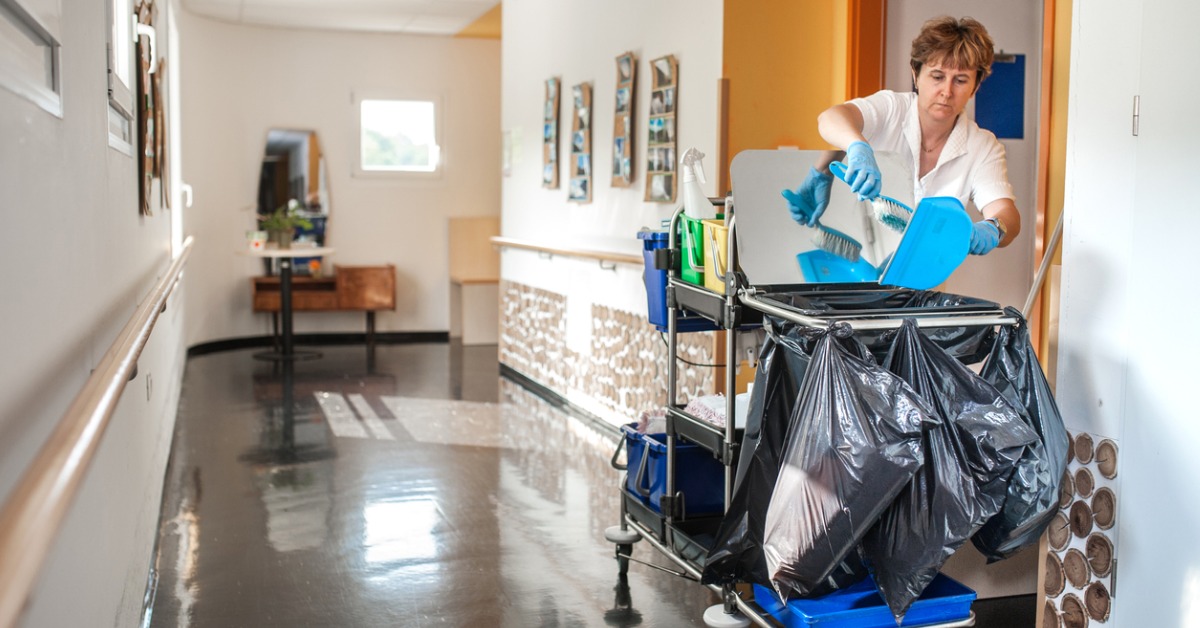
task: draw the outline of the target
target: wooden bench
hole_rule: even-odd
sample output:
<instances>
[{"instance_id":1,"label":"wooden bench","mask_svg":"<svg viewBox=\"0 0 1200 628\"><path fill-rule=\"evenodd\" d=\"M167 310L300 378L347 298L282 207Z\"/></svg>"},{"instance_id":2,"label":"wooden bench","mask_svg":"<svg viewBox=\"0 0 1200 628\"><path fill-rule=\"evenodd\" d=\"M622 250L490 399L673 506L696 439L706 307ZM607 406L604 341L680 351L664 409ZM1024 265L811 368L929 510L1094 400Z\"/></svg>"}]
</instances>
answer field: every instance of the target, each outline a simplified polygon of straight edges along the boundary
<instances>
[{"instance_id":1,"label":"wooden bench","mask_svg":"<svg viewBox=\"0 0 1200 628\"><path fill-rule=\"evenodd\" d=\"M335 265L333 276L314 277L306 276L292 276L292 311L364 311L366 315L366 337L368 348L374 350L375 312L382 310L394 311L396 307L396 274L394 265L376 266L349 266ZM252 291L253 311L277 314L280 310L280 278L276 276L260 276L252 278ZM276 317L275 334L278 335L278 322Z\"/></svg>"}]
</instances>

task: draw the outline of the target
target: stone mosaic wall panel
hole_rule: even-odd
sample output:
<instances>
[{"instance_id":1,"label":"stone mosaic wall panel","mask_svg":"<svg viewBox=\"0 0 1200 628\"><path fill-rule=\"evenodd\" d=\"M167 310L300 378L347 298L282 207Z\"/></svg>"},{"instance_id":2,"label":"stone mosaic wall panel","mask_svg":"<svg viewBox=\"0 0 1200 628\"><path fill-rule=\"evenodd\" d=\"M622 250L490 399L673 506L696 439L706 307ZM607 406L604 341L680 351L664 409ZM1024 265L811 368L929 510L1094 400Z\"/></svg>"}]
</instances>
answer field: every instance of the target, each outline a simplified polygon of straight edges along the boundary
<instances>
[{"instance_id":1,"label":"stone mosaic wall panel","mask_svg":"<svg viewBox=\"0 0 1200 628\"><path fill-rule=\"evenodd\" d=\"M501 362L560 394L566 389L568 373L565 362L566 340L566 296L503 280L501 284L501 325L498 351Z\"/></svg>"},{"instance_id":2,"label":"stone mosaic wall panel","mask_svg":"<svg viewBox=\"0 0 1200 628\"><path fill-rule=\"evenodd\" d=\"M667 349L665 337L648 324L644 315L597 305L592 305L591 356L583 356L566 345L566 296L505 280L501 286L501 322L499 356L501 362L563 396L574 400L582 395L587 400L579 405L613 423L632 422L644 411L662 407L666 402L667 379ZM678 378L679 402L683 403L695 396L712 393L715 381L713 367L689 365L680 361ZM698 365L715 364L712 333L690 333L679 335L679 357Z\"/></svg>"},{"instance_id":3,"label":"stone mosaic wall panel","mask_svg":"<svg viewBox=\"0 0 1200 628\"><path fill-rule=\"evenodd\" d=\"M1115 441L1080 432L1071 435L1067 467L1060 492L1059 511L1047 529L1048 552L1046 559L1043 586L1046 597L1042 622L1043 628L1080 628L1109 625L1113 573L1115 566L1116 514L1116 481L1118 466L1118 449Z\"/></svg>"}]
</instances>

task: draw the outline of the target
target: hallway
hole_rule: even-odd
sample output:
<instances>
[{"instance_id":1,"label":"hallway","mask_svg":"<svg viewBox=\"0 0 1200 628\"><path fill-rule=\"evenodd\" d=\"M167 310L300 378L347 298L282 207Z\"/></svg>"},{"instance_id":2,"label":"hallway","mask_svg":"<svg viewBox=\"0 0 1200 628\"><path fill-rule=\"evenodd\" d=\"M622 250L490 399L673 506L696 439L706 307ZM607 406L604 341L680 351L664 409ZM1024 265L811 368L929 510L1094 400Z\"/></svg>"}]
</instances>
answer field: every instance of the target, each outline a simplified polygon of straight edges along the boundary
<instances>
[{"instance_id":1,"label":"hallway","mask_svg":"<svg viewBox=\"0 0 1200 628\"><path fill-rule=\"evenodd\" d=\"M465 347L451 343L378 346L373 369L362 346L321 346L322 359L298 362L290 375L284 367L253 359L251 349L215 353L188 358L164 499L152 626L228 627L233 626L703 626L700 615L714 599L698 585L634 564L624 590L602 530L618 521L618 473L608 465L615 441L499 375L495 346ZM667 564L643 543L634 557Z\"/></svg>"}]
</instances>

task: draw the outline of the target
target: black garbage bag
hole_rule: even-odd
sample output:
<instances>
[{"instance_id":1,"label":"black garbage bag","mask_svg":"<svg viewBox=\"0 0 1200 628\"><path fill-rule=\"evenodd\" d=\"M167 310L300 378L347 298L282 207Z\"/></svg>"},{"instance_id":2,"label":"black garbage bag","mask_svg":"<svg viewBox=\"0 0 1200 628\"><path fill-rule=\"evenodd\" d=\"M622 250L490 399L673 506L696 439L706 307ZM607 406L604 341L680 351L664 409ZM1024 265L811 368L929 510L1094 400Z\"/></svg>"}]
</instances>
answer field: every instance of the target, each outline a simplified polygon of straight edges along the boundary
<instances>
[{"instance_id":1,"label":"black garbage bag","mask_svg":"<svg viewBox=\"0 0 1200 628\"><path fill-rule=\"evenodd\" d=\"M822 331L807 329L782 319L766 316L763 321L767 337L760 352L730 505L721 523L705 563L701 581L706 584L729 584L737 582L749 582L771 586L762 549L764 521L777 476L795 404L817 340L826 334ZM852 555L828 577L822 591L831 591L862 580L868 573L856 554ZM851 336L837 340L848 351L866 360L871 360L866 349Z\"/></svg>"},{"instance_id":2,"label":"black garbage bag","mask_svg":"<svg viewBox=\"0 0 1200 628\"><path fill-rule=\"evenodd\" d=\"M1021 418L1037 432L1039 439L1029 446L1011 476L1002 510L988 521L972 538L973 544L991 563L1011 556L1024 547L1037 543L1057 510L1061 480L1067 464L1068 435L1051 390L1031 345L1027 323L1016 309L1009 307L1005 313L1020 320L1019 325L1002 327L980 374L983 379L995 387L1004 399L1019 411Z\"/></svg>"},{"instance_id":3,"label":"black garbage bag","mask_svg":"<svg viewBox=\"0 0 1200 628\"><path fill-rule=\"evenodd\" d=\"M922 439L925 462L863 539L862 549L880 592L899 623L905 613L937 574L943 563L1002 507L1006 493L1006 483L1027 445L1035 441L1038 436L992 386L961 364L919 331L914 320L907 319L899 330L884 366L905 380L917 394L934 408L940 423L926 430Z\"/></svg>"},{"instance_id":4,"label":"black garbage bag","mask_svg":"<svg viewBox=\"0 0 1200 628\"><path fill-rule=\"evenodd\" d=\"M857 546L870 527L923 463L920 442L923 424L935 421L931 409L901 379L844 349L834 338L849 336L853 331L843 322L833 325L818 342L801 389L765 520L763 550L772 584L783 599L812 594Z\"/></svg>"}]
</instances>

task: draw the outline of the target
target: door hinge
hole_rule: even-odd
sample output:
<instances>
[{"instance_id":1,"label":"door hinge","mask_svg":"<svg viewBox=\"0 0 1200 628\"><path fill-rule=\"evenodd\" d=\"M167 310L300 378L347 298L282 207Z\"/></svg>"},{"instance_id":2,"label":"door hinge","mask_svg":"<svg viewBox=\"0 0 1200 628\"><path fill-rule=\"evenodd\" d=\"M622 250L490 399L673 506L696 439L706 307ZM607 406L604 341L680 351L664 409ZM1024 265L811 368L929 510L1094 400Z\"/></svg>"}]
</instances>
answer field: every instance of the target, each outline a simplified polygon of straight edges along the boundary
<instances>
[{"instance_id":1,"label":"door hinge","mask_svg":"<svg viewBox=\"0 0 1200 628\"><path fill-rule=\"evenodd\" d=\"M1135 95L1133 102L1132 129L1132 135L1136 137L1139 133L1140 111L1140 95Z\"/></svg>"}]
</instances>

